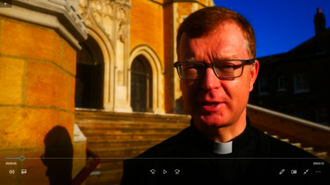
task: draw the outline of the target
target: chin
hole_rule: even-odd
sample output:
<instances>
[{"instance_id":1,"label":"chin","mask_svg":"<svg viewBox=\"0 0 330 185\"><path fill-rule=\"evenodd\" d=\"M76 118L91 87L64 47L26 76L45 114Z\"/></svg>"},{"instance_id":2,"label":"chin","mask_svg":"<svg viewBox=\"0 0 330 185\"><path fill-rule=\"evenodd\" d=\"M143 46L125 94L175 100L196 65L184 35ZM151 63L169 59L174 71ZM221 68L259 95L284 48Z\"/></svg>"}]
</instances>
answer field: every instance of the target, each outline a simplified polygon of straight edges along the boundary
<instances>
[{"instance_id":1,"label":"chin","mask_svg":"<svg viewBox=\"0 0 330 185\"><path fill-rule=\"evenodd\" d=\"M195 122L198 122L194 124L199 124L201 126L205 128L206 127L211 127L215 128L224 127L230 125L226 120L226 119L219 115L199 115L196 119L193 117Z\"/></svg>"}]
</instances>

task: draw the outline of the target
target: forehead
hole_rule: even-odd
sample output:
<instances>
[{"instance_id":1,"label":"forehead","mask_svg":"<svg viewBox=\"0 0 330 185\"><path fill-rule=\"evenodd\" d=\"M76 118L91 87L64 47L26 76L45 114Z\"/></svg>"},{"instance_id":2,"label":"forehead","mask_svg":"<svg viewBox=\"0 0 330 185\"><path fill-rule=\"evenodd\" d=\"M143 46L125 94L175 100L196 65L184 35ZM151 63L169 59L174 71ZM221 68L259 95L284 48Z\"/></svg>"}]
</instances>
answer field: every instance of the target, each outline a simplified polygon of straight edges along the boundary
<instances>
[{"instance_id":1,"label":"forehead","mask_svg":"<svg viewBox=\"0 0 330 185\"><path fill-rule=\"evenodd\" d=\"M189 58L199 60L207 61L229 59L249 59L248 54L246 40L243 34L242 30L236 23L227 21L221 24L208 34L201 37L191 37L185 33L182 34L180 41L178 53L179 60L189 60Z\"/></svg>"}]
</instances>

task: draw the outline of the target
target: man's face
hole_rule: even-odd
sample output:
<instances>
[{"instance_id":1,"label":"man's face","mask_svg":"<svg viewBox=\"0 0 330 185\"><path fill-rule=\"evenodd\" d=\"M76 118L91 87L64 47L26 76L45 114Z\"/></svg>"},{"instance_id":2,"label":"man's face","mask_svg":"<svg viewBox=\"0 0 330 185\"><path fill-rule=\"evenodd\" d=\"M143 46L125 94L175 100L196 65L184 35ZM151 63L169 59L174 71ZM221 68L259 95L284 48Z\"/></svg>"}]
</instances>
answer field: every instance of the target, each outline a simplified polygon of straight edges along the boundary
<instances>
[{"instance_id":1,"label":"man's face","mask_svg":"<svg viewBox=\"0 0 330 185\"><path fill-rule=\"evenodd\" d=\"M242 76L234 79L224 80L218 79L210 67L206 69L205 73L202 79L194 80L181 80L181 84L183 100L189 113L190 113L195 122L196 127L202 130L216 127L217 128L231 125L243 120L245 121L246 111L246 106L248 101L249 93L253 89L253 85L257 76L258 70L258 61L255 61L254 67L252 71L250 65L245 65ZM236 59L250 59L245 43L245 39L240 27L236 23L225 21L212 32L208 35L200 38L192 38L184 33L181 38L178 51L180 62L197 62L210 63L221 60Z\"/></svg>"}]
</instances>

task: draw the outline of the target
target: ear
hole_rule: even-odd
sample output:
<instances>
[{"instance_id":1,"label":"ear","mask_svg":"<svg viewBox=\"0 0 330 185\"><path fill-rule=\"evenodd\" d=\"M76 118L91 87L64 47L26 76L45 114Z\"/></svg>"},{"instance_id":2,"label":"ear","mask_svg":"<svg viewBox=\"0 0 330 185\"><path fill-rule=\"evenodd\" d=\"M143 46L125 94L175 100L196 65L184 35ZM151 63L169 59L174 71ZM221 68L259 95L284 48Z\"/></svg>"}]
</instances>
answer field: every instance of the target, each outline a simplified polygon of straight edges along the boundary
<instances>
[{"instance_id":1,"label":"ear","mask_svg":"<svg viewBox=\"0 0 330 185\"><path fill-rule=\"evenodd\" d=\"M257 77L259 70L259 64L258 60L255 60L253 67L253 70L251 70L250 86L250 93L253 89L253 86L257 78Z\"/></svg>"}]
</instances>

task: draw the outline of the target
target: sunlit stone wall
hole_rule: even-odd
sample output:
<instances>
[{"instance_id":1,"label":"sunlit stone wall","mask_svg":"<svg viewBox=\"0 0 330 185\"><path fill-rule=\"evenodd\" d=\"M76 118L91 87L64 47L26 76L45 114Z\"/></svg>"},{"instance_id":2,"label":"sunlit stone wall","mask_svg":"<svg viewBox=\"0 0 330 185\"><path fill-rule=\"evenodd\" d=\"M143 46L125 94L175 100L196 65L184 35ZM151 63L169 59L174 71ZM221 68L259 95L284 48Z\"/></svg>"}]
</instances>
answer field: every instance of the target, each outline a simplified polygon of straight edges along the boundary
<instances>
[{"instance_id":1,"label":"sunlit stone wall","mask_svg":"<svg viewBox=\"0 0 330 185\"><path fill-rule=\"evenodd\" d=\"M37 1L18 0L13 2L12 8L0 8L0 120L0 156L1 168L0 172L1 184L45 184L56 183L60 180L68 182L85 166L85 160L73 163L72 157L85 157L85 145L80 142L75 144L73 135L74 127L74 97L76 66L76 51L80 49L78 42L86 39L87 33L73 8L65 1ZM64 160L47 160L47 158L68 158ZM18 165L5 165L7 162L16 162ZM5 158L18 158L23 155L25 159L7 159ZM10 174L8 170L15 170L15 174ZM26 173L21 174L21 169L26 169Z\"/></svg>"}]
</instances>

